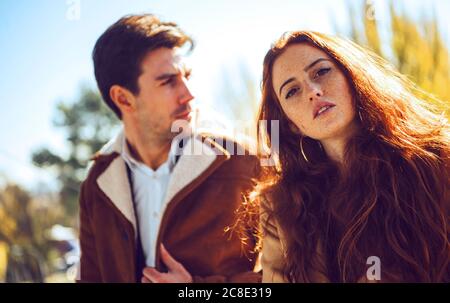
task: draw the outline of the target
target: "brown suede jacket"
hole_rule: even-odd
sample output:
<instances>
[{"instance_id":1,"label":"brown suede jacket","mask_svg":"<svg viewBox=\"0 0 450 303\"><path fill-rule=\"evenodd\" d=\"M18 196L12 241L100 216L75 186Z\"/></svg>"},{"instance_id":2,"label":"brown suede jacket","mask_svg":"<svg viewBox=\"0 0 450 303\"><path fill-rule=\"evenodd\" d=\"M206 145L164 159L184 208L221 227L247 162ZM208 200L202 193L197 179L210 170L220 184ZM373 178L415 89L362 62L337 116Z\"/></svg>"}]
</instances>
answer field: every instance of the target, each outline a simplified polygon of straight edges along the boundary
<instances>
[{"instance_id":1,"label":"brown suede jacket","mask_svg":"<svg viewBox=\"0 0 450 303\"><path fill-rule=\"evenodd\" d=\"M159 253L158 245L162 242L174 258L184 265L191 274L195 282L260 282L261 274L254 271L256 258L252 252L257 241L248 241L244 247L236 233L225 232L225 228L232 225L236 220L235 211L243 200L243 195L252 189L259 167L259 162L256 157L248 155L237 155L209 137L200 136L188 141L177 161L171 176L167 190L165 209L159 228L156 248L156 269L160 271L166 270ZM81 186L80 203L80 234L81 256L77 282L140 282L145 264L137 228L136 217L126 164L120 155L123 133L105 146L96 157L87 178ZM191 155L188 151L203 149L206 153ZM235 152L238 145L234 143Z\"/></svg>"}]
</instances>

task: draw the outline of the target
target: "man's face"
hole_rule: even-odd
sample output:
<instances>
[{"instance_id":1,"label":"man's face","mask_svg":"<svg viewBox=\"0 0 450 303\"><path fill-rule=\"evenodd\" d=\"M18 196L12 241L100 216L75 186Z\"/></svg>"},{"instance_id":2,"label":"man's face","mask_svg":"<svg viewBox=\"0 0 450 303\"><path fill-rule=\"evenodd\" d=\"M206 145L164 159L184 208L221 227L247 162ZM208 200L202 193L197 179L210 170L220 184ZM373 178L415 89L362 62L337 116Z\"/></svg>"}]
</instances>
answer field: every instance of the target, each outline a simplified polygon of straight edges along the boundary
<instances>
[{"instance_id":1,"label":"man's face","mask_svg":"<svg viewBox=\"0 0 450 303\"><path fill-rule=\"evenodd\" d=\"M180 119L190 121L192 109L190 103L193 99L193 97L187 86L187 80L189 77L190 71L186 69L181 61L181 57L177 53L179 49L159 48L148 53L143 59L141 65L142 72L138 79L139 94L135 95L136 109L133 114L136 126L156 139L164 140L173 138L176 134L171 132L171 127L173 122Z\"/></svg>"}]
</instances>

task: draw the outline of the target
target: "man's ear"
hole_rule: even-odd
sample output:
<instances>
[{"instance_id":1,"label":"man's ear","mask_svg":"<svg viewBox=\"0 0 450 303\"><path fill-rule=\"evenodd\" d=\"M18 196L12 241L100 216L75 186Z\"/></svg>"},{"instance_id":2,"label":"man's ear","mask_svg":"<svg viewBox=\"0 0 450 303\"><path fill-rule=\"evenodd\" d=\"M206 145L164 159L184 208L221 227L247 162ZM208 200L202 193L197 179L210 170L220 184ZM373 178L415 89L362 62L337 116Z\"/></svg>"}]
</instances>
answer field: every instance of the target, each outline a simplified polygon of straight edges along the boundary
<instances>
[{"instance_id":1,"label":"man's ear","mask_svg":"<svg viewBox=\"0 0 450 303\"><path fill-rule=\"evenodd\" d=\"M110 97L115 104L120 110L122 113L127 112L133 111L135 108L135 98L133 94L127 89L121 86L117 85L112 85L109 92L110 93Z\"/></svg>"}]
</instances>

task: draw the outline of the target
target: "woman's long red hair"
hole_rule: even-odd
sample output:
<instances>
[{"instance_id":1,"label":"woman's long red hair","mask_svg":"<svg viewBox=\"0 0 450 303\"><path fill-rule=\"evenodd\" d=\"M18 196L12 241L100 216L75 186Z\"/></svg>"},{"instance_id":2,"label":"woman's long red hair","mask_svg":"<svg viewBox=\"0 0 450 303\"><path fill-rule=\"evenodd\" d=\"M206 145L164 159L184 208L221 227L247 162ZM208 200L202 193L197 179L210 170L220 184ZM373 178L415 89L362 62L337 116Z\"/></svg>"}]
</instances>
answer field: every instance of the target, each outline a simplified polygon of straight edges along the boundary
<instances>
[{"instance_id":1,"label":"woman's long red hair","mask_svg":"<svg viewBox=\"0 0 450 303\"><path fill-rule=\"evenodd\" d=\"M397 72L383 59L348 40L312 32L292 32L284 35L274 44L265 57L262 85L262 101L258 120L278 120L280 135L276 166L266 167L253 197L269 196L272 207L264 209L279 225L287 242L285 277L291 281L312 281L311 272L322 271L333 282L356 282L365 277L368 257L377 256L381 261L382 281L431 282L450 281L449 206L449 175L450 135L448 122L438 113L418 97L421 92L411 81ZM281 109L272 85L272 70L274 62L286 48L295 43L308 43L326 52L340 67L352 85L361 129L348 143L345 156L345 171L339 170L312 139L305 139L303 145L310 162L306 162L300 151L300 135L292 131L289 120ZM261 145L270 145L271 123L258 130ZM324 255L318 255L319 244ZM326 263L324 268L317 266L322 262Z\"/></svg>"}]
</instances>

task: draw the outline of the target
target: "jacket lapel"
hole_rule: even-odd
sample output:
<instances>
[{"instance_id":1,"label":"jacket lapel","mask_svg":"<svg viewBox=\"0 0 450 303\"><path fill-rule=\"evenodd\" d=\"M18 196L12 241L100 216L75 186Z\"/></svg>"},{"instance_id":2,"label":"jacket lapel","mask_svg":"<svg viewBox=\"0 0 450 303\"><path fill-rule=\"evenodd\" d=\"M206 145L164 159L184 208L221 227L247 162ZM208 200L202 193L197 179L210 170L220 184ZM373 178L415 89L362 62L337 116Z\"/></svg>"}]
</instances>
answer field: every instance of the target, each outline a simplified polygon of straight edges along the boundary
<instances>
[{"instance_id":1,"label":"jacket lapel","mask_svg":"<svg viewBox=\"0 0 450 303\"><path fill-rule=\"evenodd\" d=\"M170 178L164 201L165 207L184 189L196 180L214 164L215 166L219 160L221 162L229 158L230 154L224 149L208 138L203 141L200 136L190 138L184 147ZM119 154L96 180L99 187L111 201L114 205L132 225L137 236L137 222L133 204L132 193L125 162L121 156L124 133L122 129L118 136L105 145L99 152L99 156L115 153Z\"/></svg>"},{"instance_id":2,"label":"jacket lapel","mask_svg":"<svg viewBox=\"0 0 450 303\"><path fill-rule=\"evenodd\" d=\"M98 177L97 182L98 186L132 225L135 231L135 235L137 235L136 230L137 225L136 220L136 215L134 210L130 184L128 177L126 165L124 161L119 154L111 163L103 173Z\"/></svg>"},{"instance_id":3,"label":"jacket lapel","mask_svg":"<svg viewBox=\"0 0 450 303\"><path fill-rule=\"evenodd\" d=\"M229 153L223 149L214 144L214 142L208 139L205 139L205 144L200 138L196 137L197 138L190 139L183 148L181 157L180 158L175 166L170 179L164 201L164 205L167 205L180 191L202 175L218 158L219 155L225 155L225 159L229 157Z\"/></svg>"}]
</instances>

